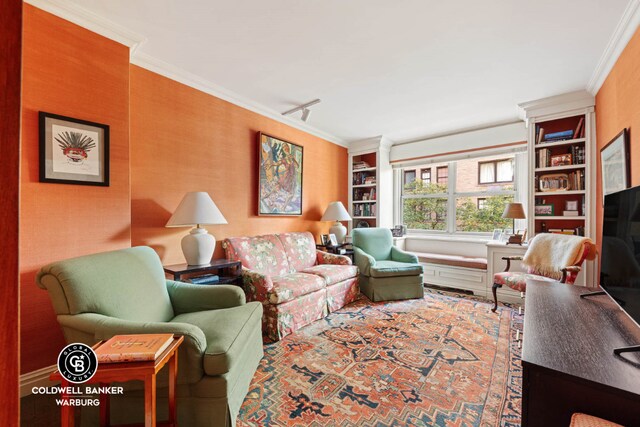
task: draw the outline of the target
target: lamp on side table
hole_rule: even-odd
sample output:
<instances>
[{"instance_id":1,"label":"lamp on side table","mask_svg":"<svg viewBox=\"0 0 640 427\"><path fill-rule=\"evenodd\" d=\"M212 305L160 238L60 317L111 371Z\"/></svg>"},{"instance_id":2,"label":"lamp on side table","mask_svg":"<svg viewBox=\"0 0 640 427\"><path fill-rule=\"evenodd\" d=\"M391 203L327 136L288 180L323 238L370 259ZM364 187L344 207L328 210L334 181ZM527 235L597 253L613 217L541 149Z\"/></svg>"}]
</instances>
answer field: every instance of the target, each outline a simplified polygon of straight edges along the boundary
<instances>
[{"instance_id":1,"label":"lamp on side table","mask_svg":"<svg viewBox=\"0 0 640 427\"><path fill-rule=\"evenodd\" d=\"M200 225L228 224L226 220L207 192L190 192L185 195L166 225L166 227L174 227L195 226L188 235L184 236L181 242L182 249L186 260L189 265L204 265L210 263L214 252L216 241L215 237Z\"/></svg>"}]
</instances>

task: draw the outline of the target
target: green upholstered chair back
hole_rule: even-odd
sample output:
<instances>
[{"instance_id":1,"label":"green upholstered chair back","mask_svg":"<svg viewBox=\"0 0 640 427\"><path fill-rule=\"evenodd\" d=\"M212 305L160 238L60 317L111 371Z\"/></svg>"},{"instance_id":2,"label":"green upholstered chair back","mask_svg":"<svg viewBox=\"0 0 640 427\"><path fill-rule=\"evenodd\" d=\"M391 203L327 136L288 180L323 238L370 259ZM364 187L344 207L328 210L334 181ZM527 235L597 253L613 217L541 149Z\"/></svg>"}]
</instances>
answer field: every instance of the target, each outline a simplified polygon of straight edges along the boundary
<instances>
[{"instance_id":1,"label":"green upholstered chair back","mask_svg":"<svg viewBox=\"0 0 640 427\"><path fill-rule=\"evenodd\" d=\"M166 282L161 262L154 250L148 247L136 247L80 257L52 263L42 268L36 278L37 285L48 291L57 315L65 314L96 313L126 320L154 322L165 322L171 320L174 314L166 286Z\"/></svg>"},{"instance_id":2,"label":"green upholstered chair back","mask_svg":"<svg viewBox=\"0 0 640 427\"><path fill-rule=\"evenodd\" d=\"M377 261L383 260L387 260L391 258L391 249L393 245L393 239L391 231L385 228L359 228L352 230L352 237L353 245L361 249L366 253L370 255Z\"/></svg>"}]
</instances>

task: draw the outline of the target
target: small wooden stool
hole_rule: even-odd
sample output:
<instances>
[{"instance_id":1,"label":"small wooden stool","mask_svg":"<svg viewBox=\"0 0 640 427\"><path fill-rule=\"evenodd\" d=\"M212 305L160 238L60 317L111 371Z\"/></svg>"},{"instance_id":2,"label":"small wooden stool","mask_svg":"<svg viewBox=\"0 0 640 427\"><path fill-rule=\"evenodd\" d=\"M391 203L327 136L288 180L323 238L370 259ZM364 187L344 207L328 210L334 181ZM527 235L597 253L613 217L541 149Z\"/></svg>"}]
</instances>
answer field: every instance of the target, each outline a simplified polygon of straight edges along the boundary
<instances>
[{"instance_id":1,"label":"small wooden stool","mask_svg":"<svg viewBox=\"0 0 640 427\"><path fill-rule=\"evenodd\" d=\"M177 427L176 392L178 361L178 349L185 337L175 335L174 339L159 357L155 361L137 362L105 363L99 364L95 375L86 383L98 383L103 387L112 382L124 382L134 380L140 380L144 381L145 397L145 421L143 425L147 427L156 427L156 375L168 362L169 366L169 420L160 424L164 426ZM110 427L110 417L109 394L100 394L99 398L100 404L100 427ZM75 427L74 406L61 406L61 427ZM72 385L57 370L50 375L51 381L60 381L62 387L68 387ZM62 394L62 399L71 399L74 395ZM92 348L96 349L105 342L101 341Z\"/></svg>"},{"instance_id":2,"label":"small wooden stool","mask_svg":"<svg viewBox=\"0 0 640 427\"><path fill-rule=\"evenodd\" d=\"M572 415L570 427L623 427L623 426L603 419L588 415L580 413L575 413Z\"/></svg>"}]
</instances>

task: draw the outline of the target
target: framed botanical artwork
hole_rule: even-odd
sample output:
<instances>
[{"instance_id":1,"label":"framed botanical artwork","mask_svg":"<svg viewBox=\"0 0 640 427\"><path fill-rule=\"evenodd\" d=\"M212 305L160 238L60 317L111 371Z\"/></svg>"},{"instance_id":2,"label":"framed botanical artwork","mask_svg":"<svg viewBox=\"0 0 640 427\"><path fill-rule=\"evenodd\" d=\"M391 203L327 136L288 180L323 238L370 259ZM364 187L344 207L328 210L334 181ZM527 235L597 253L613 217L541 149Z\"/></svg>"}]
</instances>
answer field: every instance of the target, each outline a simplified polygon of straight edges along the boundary
<instances>
[{"instance_id":1,"label":"framed botanical artwork","mask_svg":"<svg viewBox=\"0 0 640 427\"><path fill-rule=\"evenodd\" d=\"M625 128L617 135L605 146L600 150L603 196L615 192L628 188L630 184L629 138L628 137L628 130Z\"/></svg>"},{"instance_id":2,"label":"framed botanical artwork","mask_svg":"<svg viewBox=\"0 0 640 427\"><path fill-rule=\"evenodd\" d=\"M299 145L259 132L258 151L259 170L258 215L302 215L303 154L303 147Z\"/></svg>"},{"instance_id":3,"label":"framed botanical artwork","mask_svg":"<svg viewBox=\"0 0 640 427\"><path fill-rule=\"evenodd\" d=\"M109 126L107 125L44 112L39 112L39 120L40 182L104 186L109 186Z\"/></svg>"},{"instance_id":4,"label":"framed botanical artwork","mask_svg":"<svg viewBox=\"0 0 640 427\"><path fill-rule=\"evenodd\" d=\"M553 216L554 214L554 205L552 204L538 204L540 205L535 205L534 210L534 214L537 216Z\"/></svg>"}]
</instances>

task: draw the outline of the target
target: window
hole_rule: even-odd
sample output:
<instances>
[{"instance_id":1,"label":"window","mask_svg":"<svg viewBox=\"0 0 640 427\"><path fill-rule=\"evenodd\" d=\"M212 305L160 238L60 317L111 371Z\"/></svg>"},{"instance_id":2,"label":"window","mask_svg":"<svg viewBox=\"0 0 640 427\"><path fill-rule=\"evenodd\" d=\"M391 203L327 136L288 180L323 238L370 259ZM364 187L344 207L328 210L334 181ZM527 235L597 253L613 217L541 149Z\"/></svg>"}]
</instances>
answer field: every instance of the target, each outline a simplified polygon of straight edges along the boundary
<instances>
[{"instance_id":1,"label":"window","mask_svg":"<svg viewBox=\"0 0 640 427\"><path fill-rule=\"evenodd\" d=\"M408 171L404 171L404 184L405 186L412 183L416 180L416 171L414 170L406 170Z\"/></svg>"},{"instance_id":2,"label":"window","mask_svg":"<svg viewBox=\"0 0 640 427\"><path fill-rule=\"evenodd\" d=\"M444 166L442 167L437 167L437 183L440 184L447 184L448 182L448 166Z\"/></svg>"},{"instance_id":3,"label":"window","mask_svg":"<svg viewBox=\"0 0 640 427\"><path fill-rule=\"evenodd\" d=\"M501 160L496 160L484 162L478 162L478 184L489 184L513 182L513 159L499 159Z\"/></svg>"},{"instance_id":4,"label":"window","mask_svg":"<svg viewBox=\"0 0 640 427\"><path fill-rule=\"evenodd\" d=\"M425 168L421 169L421 179L424 185L425 184L430 184L431 182L431 168Z\"/></svg>"},{"instance_id":5,"label":"window","mask_svg":"<svg viewBox=\"0 0 640 427\"><path fill-rule=\"evenodd\" d=\"M402 222L408 229L435 232L460 233L489 233L496 228L511 228L511 221L502 217L505 204L514 200L516 193L514 182L514 171L518 169L515 164L516 158L515 154L503 155L466 159L445 163L427 165L403 171L404 183L400 199L400 211ZM492 173L492 185L479 181L483 168L488 176ZM413 180L407 180L407 171L412 173ZM433 181L426 179L431 177L431 170L436 174ZM420 171L420 179L415 179L416 170Z\"/></svg>"}]
</instances>

